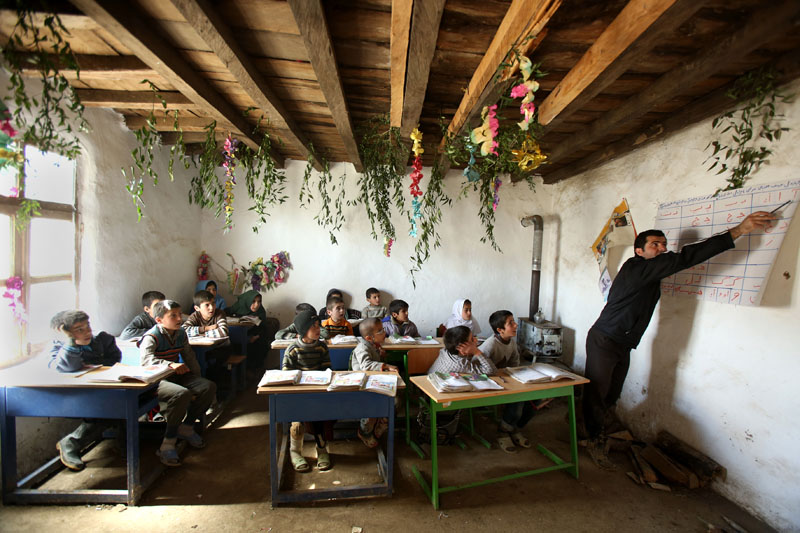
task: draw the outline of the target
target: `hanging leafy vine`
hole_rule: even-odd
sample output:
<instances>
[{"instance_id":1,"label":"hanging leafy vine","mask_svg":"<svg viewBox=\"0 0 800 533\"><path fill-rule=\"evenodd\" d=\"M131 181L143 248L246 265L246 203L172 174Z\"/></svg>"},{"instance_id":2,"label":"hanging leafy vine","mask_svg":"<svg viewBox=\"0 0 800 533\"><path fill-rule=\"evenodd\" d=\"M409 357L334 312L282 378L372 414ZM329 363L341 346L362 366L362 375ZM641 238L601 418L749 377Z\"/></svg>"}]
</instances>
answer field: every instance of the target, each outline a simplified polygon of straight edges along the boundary
<instances>
[{"instance_id":1,"label":"hanging leafy vine","mask_svg":"<svg viewBox=\"0 0 800 533\"><path fill-rule=\"evenodd\" d=\"M316 188L320 202L320 208L314 219L320 227L326 228L329 233L329 237L332 244L338 244L336 233L340 231L344 221L343 209L345 205L353 205L345 199L347 174L343 172L336 183L330 170L330 165L326 159L316 154L313 147L309 145L309 155L301 187L299 193L299 200L301 207L308 208L314 197L312 190L313 164L315 157L322 163L322 170L317 172L317 179ZM330 193L328 189L330 185Z\"/></svg>"},{"instance_id":2,"label":"hanging leafy vine","mask_svg":"<svg viewBox=\"0 0 800 533\"><path fill-rule=\"evenodd\" d=\"M707 144L705 151L712 147L712 152L705 162L713 160L708 172L718 166L717 175L729 173L726 179L727 185L724 189L720 188L718 192L742 188L752 173L756 172L760 166L768 161L773 152L770 144L780 140L782 133L790 129L780 124L784 116L775 109L777 104L791 101L793 97L780 92L775 85L776 75L774 68L763 68L746 74L735 81L733 87L725 94L733 100L749 99L743 106L716 117L712 122L712 131L718 131L718 137Z\"/></svg>"},{"instance_id":3,"label":"hanging leafy vine","mask_svg":"<svg viewBox=\"0 0 800 533\"><path fill-rule=\"evenodd\" d=\"M245 169L245 185L249 196L253 203L249 210L254 212L258 217L258 223L251 228L257 234L261 225L266 224L266 219L269 215L268 208L284 204L288 197L285 193L286 181L285 171L277 168L274 161L270 155L271 149L271 141L268 132L264 129L262 139L257 151L253 151L247 147L243 147L240 157L241 164Z\"/></svg>"},{"instance_id":4,"label":"hanging leafy vine","mask_svg":"<svg viewBox=\"0 0 800 533\"><path fill-rule=\"evenodd\" d=\"M214 209L215 217L219 217L223 210L225 190L215 172L222 162L222 151L217 147L216 138L216 121L213 121L205 127L206 133L202 152L198 157L197 174L191 179L189 194L189 202L207 209Z\"/></svg>"},{"instance_id":5,"label":"hanging leafy vine","mask_svg":"<svg viewBox=\"0 0 800 533\"><path fill-rule=\"evenodd\" d=\"M403 182L409 153L409 145L400 138L399 128L389 127L389 115L381 115L370 120L364 128L359 145L359 150L363 166L363 171L357 182L360 192L359 197L351 205L363 204L370 222L372 238L378 239L378 232L386 239L396 239L396 232L392 220L393 206L403 215L408 215L405 203Z\"/></svg>"},{"instance_id":6,"label":"hanging leafy vine","mask_svg":"<svg viewBox=\"0 0 800 533\"><path fill-rule=\"evenodd\" d=\"M79 67L65 36L70 34L56 14L48 14L43 17L43 27L37 27L34 22L35 14L28 2L16 0L16 8L18 18L6 45L2 47L3 62L10 74L10 90L15 106L13 113L14 122L21 134L19 144L31 144L43 151L54 152L75 159L82 149L75 133L88 131L88 125L83 116L84 108L75 90L69 83L62 70L74 70L79 76ZM25 70L38 70L41 87L37 96L30 96L23 74Z\"/></svg>"}]
</instances>

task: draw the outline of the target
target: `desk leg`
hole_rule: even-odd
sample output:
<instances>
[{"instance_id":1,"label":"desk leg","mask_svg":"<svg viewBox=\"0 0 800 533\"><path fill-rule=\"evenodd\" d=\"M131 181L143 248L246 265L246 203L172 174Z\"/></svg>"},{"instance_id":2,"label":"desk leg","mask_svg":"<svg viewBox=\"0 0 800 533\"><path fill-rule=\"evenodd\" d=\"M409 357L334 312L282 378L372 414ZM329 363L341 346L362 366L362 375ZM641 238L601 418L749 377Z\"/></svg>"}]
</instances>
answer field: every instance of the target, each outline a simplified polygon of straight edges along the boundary
<instances>
[{"instance_id":1,"label":"desk leg","mask_svg":"<svg viewBox=\"0 0 800 533\"><path fill-rule=\"evenodd\" d=\"M570 387L568 398L568 405L569 425L571 449L571 461L573 465L568 471L576 480L579 476L578 457L577 432L575 410L574 391L574 387Z\"/></svg>"},{"instance_id":2,"label":"desk leg","mask_svg":"<svg viewBox=\"0 0 800 533\"><path fill-rule=\"evenodd\" d=\"M387 485L391 493L393 490L393 476L394 456L395 414L394 397L386 397L389 423L388 425L387 446Z\"/></svg>"},{"instance_id":3,"label":"desk leg","mask_svg":"<svg viewBox=\"0 0 800 533\"><path fill-rule=\"evenodd\" d=\"M429 403L431 426L431 452L432 474L431 484L432 488L431 496L434 509L439 509L439 489L438 466L438 443L437 420L437 412L436 410L437 404L430 398Z\"/></svg>"},{"instance_id":4,"label":"desk leg","mask_svg":"<svg viewBox=\"0 0 800 533\"><path fill-rule=\"evenodd\" d=\"M16 436L15 417L11 416L7 416L6 403L6 388L0 388L0 447L2 471L2 488L4 496L13 493L16 488L17 465L16 448ZM4 503L9 501L4 497Z\"/></svg>"},{"instance_id":5,"label":"desk leg","mask_svg":"<svg viewBox=\"0 0 800 533\"><path fill-rule=\"evenodd\" d=\"M128 393L126 396L125 409L126 429L127 451L127 469L128 505L136 505L142 492L142 486L140 478L140 451L139 434L138 407L139 393Z\"/></svg>"}]
</instances>

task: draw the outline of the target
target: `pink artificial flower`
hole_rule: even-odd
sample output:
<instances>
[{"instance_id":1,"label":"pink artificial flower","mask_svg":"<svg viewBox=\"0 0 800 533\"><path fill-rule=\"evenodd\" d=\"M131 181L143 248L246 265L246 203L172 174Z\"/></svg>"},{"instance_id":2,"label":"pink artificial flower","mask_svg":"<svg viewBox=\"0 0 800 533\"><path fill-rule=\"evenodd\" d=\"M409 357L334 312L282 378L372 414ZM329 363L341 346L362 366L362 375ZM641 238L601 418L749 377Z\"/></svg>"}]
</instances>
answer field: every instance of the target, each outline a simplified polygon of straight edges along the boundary
<instances>
[{"instance_id":1,"label":"pink artificial flower","mask_svg":"<svg viewBox=\"0 0 800 533\"><path fill-rule=\"evenodd\" d=\"M510 96L513 98L517 98L524 97L528 92L528 87L524 82L512 88Z\"/></svg>"},{"instance_id":2,"label":"pink artificial flower","mask_svg":"<svg viewBox=\"0 0 800 533\"><path fill-rule=\"evenodd\" d=\"M520 107L520 111L525 117L526 121L530 121L532 118L535 111L535 105L532 101L527 103L523 103Z\"/></svg>"},{"instance_id":3,"label":"pink artificial flower","mask_svg":"<svg viewBox=\"0 0 800 533\"><path fill-rule=\"evenodd\" d=\"M23 286L23 282L20 276L12 276L6 280L5 285L9 289L20 291Z\"/></svg>"},{"instance_id":4,"label":"pink artificial flower","mask_svg":"<svg viewBox=\"0 0 800 533\"><path fill-rule=\"evenodd\" d=\"M10 137L15 137L18 133L13 127L10 123L10 119L6 118L0 122L0 131L4 132Z\"/></svg>"},{"instance_id":5,"label":"pink artificial flower","mask_svg":"<svg viewBox=\"0 0 800 533\"><path fill-rule=\"evenodd\" d=\"M19 197L19 189L16 187L11 187L9 190L9 197L15 197L13 198Z\"/></svg>"}]
</instances>

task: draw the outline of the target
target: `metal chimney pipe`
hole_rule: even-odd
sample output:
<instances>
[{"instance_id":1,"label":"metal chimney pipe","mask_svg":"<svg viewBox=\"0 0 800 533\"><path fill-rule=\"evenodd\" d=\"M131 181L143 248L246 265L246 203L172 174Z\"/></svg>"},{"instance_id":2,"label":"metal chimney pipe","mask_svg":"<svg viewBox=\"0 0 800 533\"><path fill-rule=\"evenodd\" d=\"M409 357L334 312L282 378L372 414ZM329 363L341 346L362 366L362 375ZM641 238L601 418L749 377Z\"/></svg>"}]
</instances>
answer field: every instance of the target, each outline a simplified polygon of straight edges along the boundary
<instances>
[{"instance_id":1,"label":"metal chimney pipe","mask_svg":"<svg viewBox=\"0 0 800 533\"><path fill-rule=\"evenodd\" d=\"M539 295L541 272L542 244L543 238L543 218L537 214L520 219L523 227L534 226L533 247L531 270L531 285L529 315L529 320L533 321L534 316L538 310L539 306Z\"/></svg>"}]
</instances>

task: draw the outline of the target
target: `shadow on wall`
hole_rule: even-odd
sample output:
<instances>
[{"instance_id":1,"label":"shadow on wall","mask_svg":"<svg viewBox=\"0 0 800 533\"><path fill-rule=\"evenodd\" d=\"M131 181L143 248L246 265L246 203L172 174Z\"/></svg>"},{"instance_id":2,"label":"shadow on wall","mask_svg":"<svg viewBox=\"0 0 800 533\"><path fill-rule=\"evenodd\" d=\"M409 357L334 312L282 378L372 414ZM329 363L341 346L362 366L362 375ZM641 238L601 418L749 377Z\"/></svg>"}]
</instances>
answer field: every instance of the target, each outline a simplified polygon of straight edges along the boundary
<instances>
[{"instance_id":1,"label":"shadow on wall","mask_svg":"<svg viewBox=\"0 0 800 533\"><path fill-rule=\"evenodd\" d=\"M800 223L794 222L788 230L775 261L767 282L767 286L762 297L761 307L782 308L787 308L791 306L791 300L798 273L798 251L800 247Z\"/></svg>"}]
</instances>

